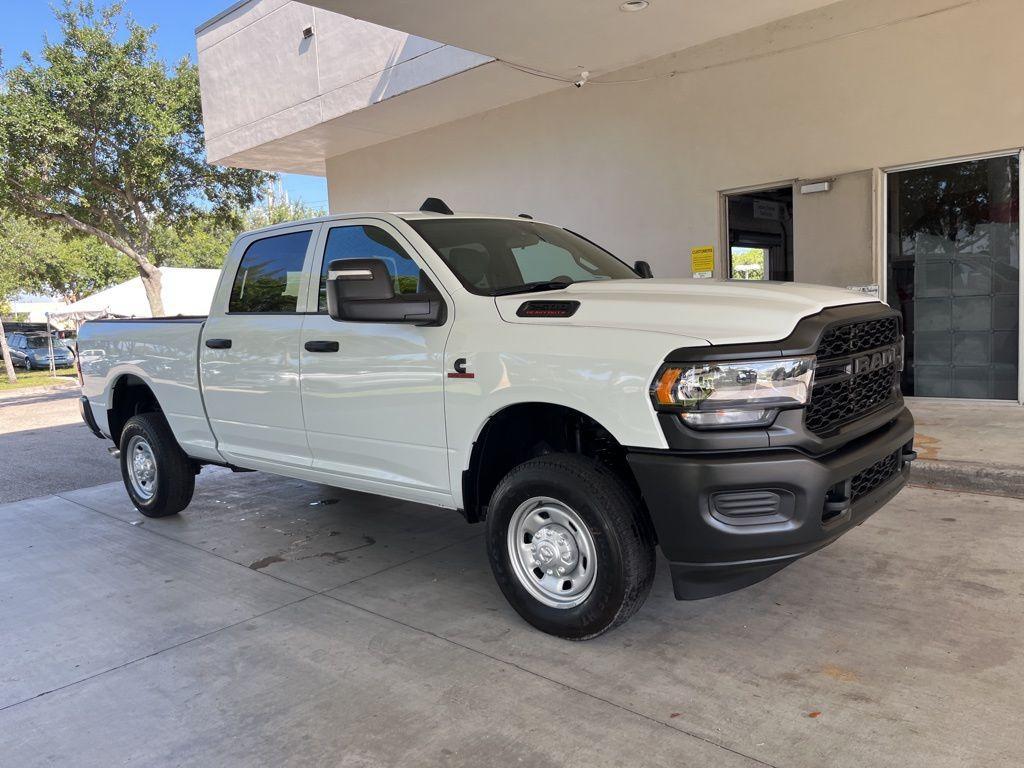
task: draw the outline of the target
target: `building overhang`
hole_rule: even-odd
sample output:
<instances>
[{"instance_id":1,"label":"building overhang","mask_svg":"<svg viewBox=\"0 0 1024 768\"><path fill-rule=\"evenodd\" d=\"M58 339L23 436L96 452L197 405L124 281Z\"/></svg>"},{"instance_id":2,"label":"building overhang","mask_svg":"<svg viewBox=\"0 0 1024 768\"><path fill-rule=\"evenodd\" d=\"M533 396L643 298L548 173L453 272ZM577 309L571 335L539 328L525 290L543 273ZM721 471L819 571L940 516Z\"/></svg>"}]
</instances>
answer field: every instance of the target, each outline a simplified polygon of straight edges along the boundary
<instances>
[{"instance_id":1,"label":"building overhang","mask_svg":"<svg viewBox=\"0 0 1024 768\"><path fill-rule=\"evenodd\" d=\"M623 0L415 0L303 0L320 8L483 53L495 58L570 79L584 69L597 76L831 4L838 0L650 0L642 11L623 11Z\"/></svg>"},{"instance_id":2,"label":"building overhang","mask_svg":"<svg viewBox=\"0 0 1024 768\"><path fill-rule=\"evenodd\" d=\"M242 0L196 30L208 161L213 163L275 171L324 175L326 159L559 89L587 69L592 79L626 67L829 4L834 0L652 0L644 11L628 13L619 10L620 0L417 0L305 0Z\"/></svg>"}]
</instances>

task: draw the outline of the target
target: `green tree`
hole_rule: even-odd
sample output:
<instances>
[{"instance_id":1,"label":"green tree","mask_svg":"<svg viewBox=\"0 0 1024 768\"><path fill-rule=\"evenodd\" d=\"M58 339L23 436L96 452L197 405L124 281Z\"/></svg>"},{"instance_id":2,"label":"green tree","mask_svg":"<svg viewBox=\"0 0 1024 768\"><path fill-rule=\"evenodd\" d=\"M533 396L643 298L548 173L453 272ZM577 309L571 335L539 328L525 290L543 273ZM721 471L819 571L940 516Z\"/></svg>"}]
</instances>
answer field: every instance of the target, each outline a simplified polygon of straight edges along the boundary
<instances>
[{"instance_id":1,"label":"green tree","mask_svg":"<svg viewBox=\"0 0 1024 768\"><path fill-rule=\"evenodd\" d=\"M153 28L144 28L123 14L120 3L98 11L91 1L67 2L56 14L61 26L61 41L44 44L39 63L24 53L21 64L0 72L0 208L53 226L69 228L92 237L127 258L142 279L153 314L163 315L160 272L154 247L158 227L174 227L202 217L226 221L254 204L269 175L252 170L216 168L205 163L197 68L186 58L170 69L157 56L152 40Z\"/></svg>"},{"instance_id":2,"label":"green tree","mask_svg":"<svg viewBox=\"0 0 1024 768\"><path fill-rule=\"evenodd\" d=\"M235 237L242 232L284 222L324 215L324 211L307 206L300 201L296 203L282 202L256 206L244 211L239 211L229 220L217 216L200 215L172 227L168 226L159 227L154 230L154 259L161 266L205 268L220 268Z\"/></svg>"},{"instance_id":3,"label":"green tree","mask_svg":"<svg viewBox=\"0 0 1024 768\"><path fill-rule=\"evenodd\" d=\"M220 268L234 238L244 227L244 218L240 213L236 218L236 223L205 216L197 217L187 223L183 222L173 226L159 226L154 231L154 258L160 266L202 268Z\"/></svg>"},{"instance_id":4,"label":"green tree","mask_svg":"<svg viewBox=\"0 0 1024 768\"><path fill-rule=\"evenodd\" d=\"M768 261L768 250L760 248L743 248L734 246L731 250L731 279L760 280L765 279L765 268Z\"/></svg>"},{"instance_id":5,"label":"green tree","mask_svg":"<svg viewBox=\"0 0 1024 768\"><path fill-rule=\"evenodd\" d=\"M62 232L21 217L11 217L0 221L0 270L17 292L40 293L57 297L70 303L132 277L136 272L132 265L119 253L95 239L65 228Z\"/></svg>"}]
</instances>

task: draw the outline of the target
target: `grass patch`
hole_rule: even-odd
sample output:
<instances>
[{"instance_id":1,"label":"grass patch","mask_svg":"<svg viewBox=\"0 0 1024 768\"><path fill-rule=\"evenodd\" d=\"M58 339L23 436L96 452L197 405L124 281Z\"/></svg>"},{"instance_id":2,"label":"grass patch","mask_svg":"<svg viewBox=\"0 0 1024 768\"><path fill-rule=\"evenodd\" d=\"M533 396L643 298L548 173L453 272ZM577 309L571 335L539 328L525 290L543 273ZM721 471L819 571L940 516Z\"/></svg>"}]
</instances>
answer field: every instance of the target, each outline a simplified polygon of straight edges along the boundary
<instances>
[{"instance_id":1,"label":"grass patch","mask_svg":"<svg viewBox=\"0 0 1024 768\"><path fill-rule=\"evenodd\" d=\"M0 392L24 388L62 384L78 381L73 368L57 369L57 376L53 377L48 370L28 371L16 369L17 381L12 384L8 380L3 366L0 362Z\"/></svg>"}]
</instances>

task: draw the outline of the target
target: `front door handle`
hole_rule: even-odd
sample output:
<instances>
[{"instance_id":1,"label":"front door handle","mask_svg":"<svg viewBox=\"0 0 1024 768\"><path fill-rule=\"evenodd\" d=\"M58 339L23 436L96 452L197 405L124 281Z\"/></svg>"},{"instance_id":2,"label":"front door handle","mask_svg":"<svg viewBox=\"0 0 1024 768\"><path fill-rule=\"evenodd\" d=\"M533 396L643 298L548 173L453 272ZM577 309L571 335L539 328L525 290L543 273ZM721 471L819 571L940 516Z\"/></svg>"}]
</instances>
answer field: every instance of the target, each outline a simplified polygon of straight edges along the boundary
<instances>
[{"instance_id":1,"label":"front door handle","mask_svg":"<svg viewBox=\"0 0 1024 768\"><path fill-rule=\"evenodd\" d=\"M205 344L208 348L215 349L230 349L232 345L231 339L212 338L206 340Z\"/></svg>"},{"instance_id":2,"label":"front door handle","mask_svg":"<svg viewBox=\"0 0 1024 768\"><path fill-rule=\"evenodd\" d=\"M338 352L340 348L339 341L314 340L305 342L304 347L307 352Z\"/></svg>"}]
</instances>

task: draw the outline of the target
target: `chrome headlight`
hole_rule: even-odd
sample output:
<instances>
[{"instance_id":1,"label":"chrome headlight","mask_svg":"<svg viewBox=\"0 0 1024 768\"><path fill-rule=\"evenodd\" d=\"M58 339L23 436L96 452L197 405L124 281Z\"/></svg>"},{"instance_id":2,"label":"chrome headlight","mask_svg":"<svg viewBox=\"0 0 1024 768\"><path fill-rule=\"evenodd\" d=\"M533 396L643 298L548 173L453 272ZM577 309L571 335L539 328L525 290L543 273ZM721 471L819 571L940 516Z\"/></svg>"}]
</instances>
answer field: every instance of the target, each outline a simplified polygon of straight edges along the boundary
<instances>
[{"instance_id":1,"label":"chrome headlight","mask_svg":"<svg viewBox=\"0 0 1024 768\"><path fill-rule=\"evenodd\" d=\"M815 362L814 356L747 361L712 361L690 364L667 364L660 370L651 387L651 397L657 409L680 412L683 422L695 427L757 426L771 424L779 409L801 407L809 401Z\"/></svg>"}]
</instances>

